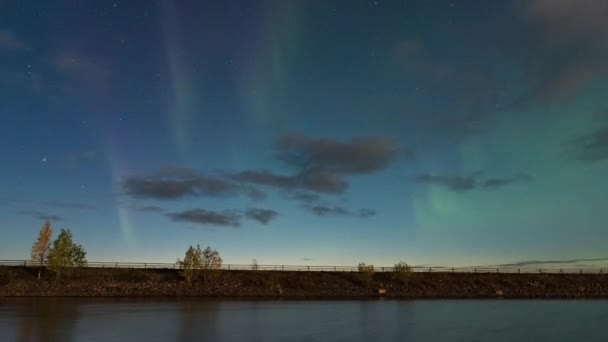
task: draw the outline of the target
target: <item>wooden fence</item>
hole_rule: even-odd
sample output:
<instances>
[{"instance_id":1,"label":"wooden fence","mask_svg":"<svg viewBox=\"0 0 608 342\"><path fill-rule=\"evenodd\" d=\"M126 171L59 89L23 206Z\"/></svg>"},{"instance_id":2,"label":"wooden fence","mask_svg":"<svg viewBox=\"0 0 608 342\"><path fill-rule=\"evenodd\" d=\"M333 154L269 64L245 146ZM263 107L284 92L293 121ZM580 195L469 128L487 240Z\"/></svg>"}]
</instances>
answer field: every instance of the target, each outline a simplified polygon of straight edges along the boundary
<instances>
[{"instance_id":1,"label":"wooden fence","mask_svg":"<svg viewBox=\"0 0 608 342\"><path fill-rule=\"evenodd\" d=\"M541 268L493 267L487 266L473 267L441 267L411 266L411 272L474 273L526 273L569 274L603 274L603 268ZM232 270L267 271L314 271L337 272L359 272L358 266L329 266L307 265L263 265L241 264L223 264L220 269ZM151 269L179 269L182 267L177 263L154 263L132 262L87 262L87 267L96 268L128 268ZM0 266L15 266L38 267L42 264L27 260L0 260ZM377 267L373 268L374 272L393 272L393 266Z\"/></svg>"}]
</instances>

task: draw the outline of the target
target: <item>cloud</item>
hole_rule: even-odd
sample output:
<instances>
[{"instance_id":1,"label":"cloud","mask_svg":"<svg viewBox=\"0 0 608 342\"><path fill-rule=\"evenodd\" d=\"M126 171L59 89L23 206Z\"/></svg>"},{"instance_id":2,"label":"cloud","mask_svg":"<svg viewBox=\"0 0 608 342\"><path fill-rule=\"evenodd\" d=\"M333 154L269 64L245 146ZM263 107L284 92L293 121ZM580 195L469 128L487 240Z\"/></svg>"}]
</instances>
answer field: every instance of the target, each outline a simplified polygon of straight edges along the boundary
<instances>
[{"instance_id":1,"label":"cloud","mask_svg":"<svg viewBox=\"0 0 608 342\"><path fill-rule=\"evenodd\" d=\"M260 171L252 170L245 170L231 176L233 179L242 182L273 187L284 190L305 190L313 192L336 194L341 194L348 188L348 182L337 175L327 172L316 170L304 171L294 175L279 175L267 170Z\"/></svg>"},{"instance_id":2,"label":"cloud","mask_svg":"<svg viewBox=\"0 0 608 342\"><path fill-rule=\"evenodd\" d=\"M144 212L163 212L166 211L162 208L158 206L152 205L139 205L135 203L123 203L119 202L118 204L122 207L130 210Z\"/></svg>"},{"instance_id":3,"label":"cloud","mask_svg":"<svg viewBox=\"0 0 608 342\"><path fill-rule=\"evenodd\" d=\"M245 216L250 219L254 220L265 225L266 225L271 221L275 219L278 216L278 212L277 212L273 210L265 209L251 208L246 211Z\"/></svg>"},{"instance_id":4,"label":"cloud","mask_svg":"<svg viewBox=\"0 0 608 342\"><path fill-rule=\"evenodd\" d=\"M599 129L592 133L575 141L578 154L578 158L585 161L595 161L608 159L608 126L603 128Z\"/></svg>"},{"instance_id":5,"label":"cloud","mask_svg":"<svg viewBox=\"0 0 608 342\"><path fill-rule=\"evenodd\" d=\"M434 175L426 173L417 175L414 179L416 182L423 183L434 184L439 185L453 191L459 192L463 192L473 190L476 185L476 179L474 175L469 176L449 175L448 176L442 175Z\"/></svg>"},{"instance_id":6,"label":"cloud","mask_svg":"<svg viewBox=\"0 0 608 342\"><path fill-rule=\"evenodd\" d=\"M299 201L306 204L311 204L320 201L321 197L317 194L315 193L301 192L294 192L293 194L289 195L289 198Z\"/></svg>"},{"instance_id":7,"label":"cloud","mask_svg":"<svg viewBox=\"0 0 608 342\"><path fill-rule=\"evenodd\" d=\"M241 215L233 211L227 211L219 212L202 209L194 209L185 211L165 214L174 221L179 222L190 222L205 225L228 226L236 227L240 226Z\"/></svg>"},{"instance_id":8,"label":"cloud","mask_svg":"<svg viewBox=\"0 0 608 342\"><path fill-rule=\"evenodd\" d=\"M305 207L313 213L318 216L351 216L363 218L367 218L376 215L376 211L366 208L362 208L355 212L353 212L343 207L339 206L316 205L314 206Z\"/></svg>"},{"instance_id":9,"label":"cloud","mask_svg":"<svg viewBox=\"0 0 608 342\"><path fill-rule=\"evenodd\" d=\"M29 51L30 47L27 43L17 37L11 30L5 29L0 29L0 51L18 52L25 51Z\"/></svg>"},{"instance_id":10,"label":"cloud","mask_svg":"<svg viewBox=\"0 0 608 342\"><path fill-rule=\"evenodd\" d=\"M608 23L605 19L608 15L608 3L604 1L586 0L534 0L525 2L522 11L526 32L519 33L526 38L526 43L520 46L521 57L526 67L524 71L532 90L524 100L543 103L561 101L575 95L585 86L595 79L606 76L608 69Z\"/></svg>"},{"instance_id":11,"label":"cloud","mask_svg":"<svg viewBox=\"0 0 608 342\"><path fill-rule=\"evenodd\" d=\"M204 196L214 197L229 196L243 194L255 199L263 197L263 192L253 188L243 186L227 180L216 177L205 175L193 170L185 168L166 168L154 174L143 176L135 176L129 177L123 180L121 185L123 190L126 194L136 198L144 198L165 199L165 200Z\"/></svg>"},{"instance_id":12,"label":"cloud","mask_svg":"<svg viewBox=\"0 0 608 342\"><path fill-rule=\"evenodd\" d=\"M470 175L463 176L461 175L435 175L427 173L420 174L414 177L414 181L421 183L438 185L452 191L459 192L465 192L473 190L479 187L487 190L496 189L522 181L528 181L532 179L532 177L524 173L519 173L512 176L501 178L497 177L487 178L484 180L479 180L482 172L477 172Z\"/></svg>"},{"instance_id":13,"label":"cloud","mask_svg":"<svg viewBox=\"0 0 608 342\"><path fill-rule=\"evenodd\" d=\"M41 220L56 221L63 221L63 218L60 216L52 214L48 214L35 210L22 210L17 212L19 214L33 217Z\"/></svg>"},{"instance_id":14,"label":"cloud","mask_svg":"<svg viewBox=\"0 0 608 342\"><path fill-rule=\"evenodd\" d=\"M506 264L501 264L496 266L503 267L517 267L534 265L553 264L572 264L580 262L608 261L608 258L590 258L586 259L577 259L555 260L530 260L512 263Z\"/></svg>"},{"instance_id":15,"label":"cloud","mask_svg":"<svg viewBox=\"0 0 608 342\"><path fill-rule=\"evenodd\" d=\"M362 208L358 210L357 216L364 218L370 217L376 215L376 211L370 209L364 208Z\"/></svg>"},{"instance_id":16,"label":"cloud","mask_svg":"<svg viewBox=\"0 0 608 342\"><path fill-rule=\"evenodd\" d=\"M502 178L489 178L484 181L482 187L488 189L495 189L503 187L519 181L528 181L532 179L532 177L524 173L521 173L510 177Z\"/></svg>"},{"instance_id":17,"label":"cloud","mask_svg":"<svg viewBox=\"0 0 608 342\"><path fill-rule=\"evenodd\" d=\"M305 201L313 201L318 200L318 193L339 194L345 192L349 185L346 176L360 174L367 174L383 170L399 157L400 153L394 140L386 137L356 138L348 142L344 142L327 138L310 138L300 135L292 134L279 137L274 144L275 158L295 170L289 174L280 174L267 170L246 170L233 174L232 179L240 182L272 187L288 192L293 192L293 199ZM411 153L406 152L402 154L410 158Z\"/></svg>"},{"instance_id":18,"label":"cloud","mask_svg":"<svg viewBox=\"0 0 608 342\"><path fill-rule=\"evenodd\" d=\"M339 174L361 174L379 171L384 169L397 158L398 150L395 140L387 137L357 138L348 142L344 142L328 138L310 138L300 135L293 134L280 136L275 143L276 155L277 159L282 161L291 166L305 170L319 170Z\"/></svg>"}]
</instances>

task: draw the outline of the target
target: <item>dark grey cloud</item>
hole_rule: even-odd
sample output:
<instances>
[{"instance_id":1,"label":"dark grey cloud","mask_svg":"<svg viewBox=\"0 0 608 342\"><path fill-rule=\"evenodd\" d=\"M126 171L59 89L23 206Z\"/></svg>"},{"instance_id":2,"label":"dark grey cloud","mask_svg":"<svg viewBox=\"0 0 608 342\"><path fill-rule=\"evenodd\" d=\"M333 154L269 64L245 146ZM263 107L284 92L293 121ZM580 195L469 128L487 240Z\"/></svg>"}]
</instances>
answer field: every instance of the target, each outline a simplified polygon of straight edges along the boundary
<instances>
[{"instance_id":1,"label":"dark grey cloud","mask_svg":"<svg viewBox=\"0 0 608 342\"><path fill-rule=\"evenodd\" d=\"M528 181L532 179L532 177L524 173L520 173L507 177L502 178L496 177L487 178L483 180L480 180L481 172L477 172L469 175L435 175L427 173L420 174L414 177L414 180L419 183L434 184L456 192L465 192L473 190L477 188L489 189L496 189L522 181Z\"/></svg>"},{"instance_id":2,"label":"dark grey cloud","mask_svg":"<svg viewBox=\"0 0 608 342\"><path fill-rule=\"evenodd\" d=\"M249 186L244 186L223 178L206 175L190 169L184 168L166 168L156 173L145 176L135 176L129 177L123 180L121 185L124 192L128 195L137 198L151 198L168 200L189 197L207 196L212 197L230 196L242 194L257 199L261 198L264 194L260 191Z\"/></svg>"},{"instance_id":3,"label":"dark grey cloud","mask_svg":"<svg viewBox=\"0 0 608 342\"><path fill-rule=\"evenodd\" d=\"M44 213L40 211L34 210L21 210L17 212L18 214L23 215L30 216L41 220L58 221L63 221L63 219L61 216L57 215Z\"/></svg>"},{"instance_id":4,"label":"dark grey cloud","mask_svg":"<svg viewBox=\"0 0 608 342\"><path fill-rule=\"evenodd\" d=\"M24 41L18 38L16 34L12 31L8 29L0 29L0 51L17 52L30 50L30 46Z\"/></svg>"},{"instance_id":5,"label":"dark grey cloud","mask_svg":"<svg viewBox=\"0 0 608 342\"><path fill-rule=\"evenodd\" d=\"M524 181L528 181L532 179L532 177L524 173L520 173L510 177L502 178L489 178L483 181L482 188L491 189L495 189L503 187L511 184L515 182Z\"/></svg>"},{"instance_id":6,"label":"dark grey cloud","mask_svg":"<svg viewBox=\"0 0 608 342\"><path fill-rule=\"evenodd\" d=\"M362 208L358 210L357 216L364 218L370 217L376 215L376 211L370 209L364 208Z\"/></svg>"},{"instance_id":7,"label":"dark grey cloud","mask_svg":"<svg viewBox=\"0 0 608 342\"><path fill-rule=\"evenodd\" d=\"M312 206L304 207L309 210L313 213L318 216L351 216L363 218L367 218L376 215L376 211L366 208L362 208L354 212L350 210L340 206L316 205Z\"/></svg>"},{"instance_id":8,"label":"dark grey cloud","mask_svg":"<svg viewBox=\"0 0 608 342\"><path fill-rule=\"evenodd\" d=\"M236 227L240 226L241 215L234 211L226 211L220 212L201 209L194 209L185 211L165 214L174 221L179 222L190 222L205 225L228 226Z\"/></svg>"},{"instance_id":9,"label":"dark grey cloud","mask_svg":"<svg viewBox=\"0 0 608 342\"><path fill-rule=\"evenodd\" d=\"M344 192L348 186L348 182L338 175L328 172L317 170L308 170L292 175L279 175L267 170L258 171L254 170L245 170L233 175L233 179L241 182L273 187L283 190L304 190L314 192L322 193L339 194Z\"/></svg>"},{"instance_id":10,"label":"dark grey cloud","mask_svg":"<svg viewBox=\"0 0 608 342\"><path fill-rule=\"evenodd\" d=\"M295 192L292 194L288 194L288 198L290 198L294 200L299 201L305 204L311 204L320 201L321 197L321 196L315 193L303 192Z\"/></svg>"},{"instance_id":11,"label":"dark grey cloud","mask_svg":"<svg viewBox=\"0 0 608 342\"><path fill-rule=\"evenodd\" d=\"M589 135L576 140L575 142L579 159L587 161L595 161L608 159L608 126L603 128L599 129Z\"/></svg>"},{"instance_id":12,"label":"dark grey cloud","mask_svg":"<svg viewBox=\"0 0 608 342\"><path fill-rule=\"evenodd\" d=\"M426 173L415 176L414 181L421 183L435 184L446 188L454 191L461 192L469 191L474 189L476 185L476 177L473 175L468 176L450 175L434 175Z\"/></svg>"},{"instance_id":13,"label":"dark grey cloud","mask_svg":"<svg viewBox=\"0 0 608 342\"><path fill-rule=\"evenodd\" d=\"M608 261L608 258L589 258L585 259L576 259L554 260L530 260L498 265L496 266L505 267L518 267L534 265L553 264L573 264L581 262L589 262L604 261Z\"/></svg>"},{"instance_id":14,"label":"dark grey cloud","mask_svg":"<svg viewBox=\"0 0 608 342\"><path fill-rule=\"evenodd\" d=\"M162 208L158 206L152 205L141 205L134 203L123 203L119 202L118 204L122 207L130 210L144 212L163 212L166 211Z\"/></svg>"},{"instance_id":15,"label":"dark grey cloud","mask_svg":"<svg viewBox=\"0 0 608 342\"><path fill-rule=\"evenodd\" d=\"M268 209L251 208L246 211L245 216L250 219L254 220L265 225L267 225L271 221L277 218L279 214L276 211Z\"/></svg>"},{"instance_id":16,"label":"dark grey cloud","mask_svg":"<svg viewBox=\"0 0 608 342\"><path fill-rule=\"evenodd\" d=\"M337 194L344 193L350 184L346 177L357 174L366 174L380 171L386 168L399 157L399 150L394 140L386 137L358 138L346 142L327 138L311 138L296 134L290 134L279 137L274 144L275 158L291 168L291 173L281 174L268 170L245 170L231 175L232 179L239 182L271 187L290 193L293 199L309 203L319 201L318 193ZM405 156L410 156L408 152L403 152Z\"/></svg>"},{"instance_id":17,"label":"dark grey cloud","mask_svg":"<svg viewBox=\"0 0 608 342\"><path fill-rule=\"evenodd\" d=\"M304 170L318 170L338 174L360 174L376 172L384 169L394 161L399 153L395 139L385 137L355 138L348 142L327 138L311 138L296 134L279 136L275 144L276 158L291 166Z\"/></svg>"},{"instance_id":18,"label":"dark grey cloud","mask_svg":"<svg viewBox=\"0 0 608 342\"><path fill-rule=\"evenodd\" d=\"M608 15L608 3L604 1L586 0L533 0L523 2L519 8L522 15L522 28L526 31L519 33L522 38L517 44L519 48L514 51L523 62L524 68L523 72L530 86L530 91L525 99L537 103L546 103L566 100L575 95L585 86L597 78L606 78L608 70L608 23L605 19Z\"/></svg>"}]
</instances>

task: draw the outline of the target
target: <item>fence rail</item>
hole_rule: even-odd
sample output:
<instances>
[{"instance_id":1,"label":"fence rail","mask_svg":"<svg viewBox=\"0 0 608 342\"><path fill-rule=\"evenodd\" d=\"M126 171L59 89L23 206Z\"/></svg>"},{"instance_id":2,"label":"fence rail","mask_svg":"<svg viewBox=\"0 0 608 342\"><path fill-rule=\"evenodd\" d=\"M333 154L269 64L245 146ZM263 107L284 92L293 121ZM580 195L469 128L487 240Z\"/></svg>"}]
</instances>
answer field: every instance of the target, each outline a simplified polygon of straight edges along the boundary
<instances>
[{"instance_id":1,"label":"fence rail","mask_svg":"<svg viewBox=\"0 0 608 342\"><path fill-rule=\"evenodd\" d=\"M603 268L526 268L504 267L492 267L488 266L476 267L438 267L412 266L411 271L420 273L427 272L438 273L436 272L449 273L504 273L569 274L604 274ZM337 272L359 272L358 266L329 266L307 265L262 265L240 264L223 264L220 269L229 270L272 271L314 271ZM177 263L153 263L131 262L88 262L86 267L99 268L128 268L151 269L179 269L182 267ZM18 266L33 267L46 266L46 263L39 263L28 260L0 260L0 266ZM374 272L393 272L393 267L373 267Z\"/></svg>"}]
</instances>

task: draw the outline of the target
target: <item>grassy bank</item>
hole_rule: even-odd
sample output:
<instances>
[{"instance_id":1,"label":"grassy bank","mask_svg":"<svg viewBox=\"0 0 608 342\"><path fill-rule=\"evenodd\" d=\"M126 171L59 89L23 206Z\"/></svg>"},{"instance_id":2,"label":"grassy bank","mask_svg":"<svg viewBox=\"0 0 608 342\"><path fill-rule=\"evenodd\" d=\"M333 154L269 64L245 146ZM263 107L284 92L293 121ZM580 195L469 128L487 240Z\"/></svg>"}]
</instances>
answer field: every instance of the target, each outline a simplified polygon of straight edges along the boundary
<instances>
[{"instance_id":1,"label":"grassy bank","mask_svg":"<svg viewBox=\"0 0 608 342\"><path fill-rule=\"evenodd\" d=\"M400 274L396 273L322 272L242 271L216 271L209 274L206 285L201 275L192 285L187 283L180 271L169 269L126 269L82 268L60 281L51 272L43 271L41 279L37 280L37 269L22 267L0 267L0 296L157 296L276 297L384 297L417 298L589 298L608 297L608 275L594 274L509 274L421 273Z\"/></svg>"}]
</instances>

